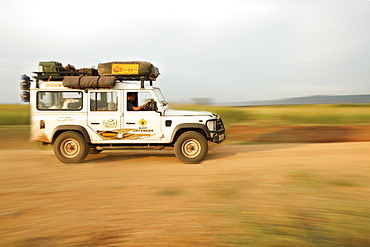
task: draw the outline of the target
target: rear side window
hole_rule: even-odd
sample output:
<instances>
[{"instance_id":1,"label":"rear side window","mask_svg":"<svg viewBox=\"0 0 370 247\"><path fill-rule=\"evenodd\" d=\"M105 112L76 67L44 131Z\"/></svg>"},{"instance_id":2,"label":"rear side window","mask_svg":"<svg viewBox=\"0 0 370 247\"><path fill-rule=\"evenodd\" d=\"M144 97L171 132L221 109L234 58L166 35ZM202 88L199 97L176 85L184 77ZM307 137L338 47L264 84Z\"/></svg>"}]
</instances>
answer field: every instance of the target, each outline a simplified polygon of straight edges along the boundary
<instances>
[{"instance_id":1,"label":"rear side window","mask_svg":"<svg viewBox=\"0 0 370 247\"><path fill-rule=\"evenodd\" d=\"M93 111L117 111L118 92L91 92L90 95L90 110Z\"/></svg>"},{"instance_id":2,"label":"rear side window","mask_svg":"<svg viewBox=\"0 0 370 247\"><path fill-rule=\"evenodd\" d=\"M40 110L56 110L77 111L82 109L82 92L77 91L73 92L68 91L54 91L50 92L47 91L43 92L38 92L37 95L37 109Z\"/></svg>"}]
</instances>

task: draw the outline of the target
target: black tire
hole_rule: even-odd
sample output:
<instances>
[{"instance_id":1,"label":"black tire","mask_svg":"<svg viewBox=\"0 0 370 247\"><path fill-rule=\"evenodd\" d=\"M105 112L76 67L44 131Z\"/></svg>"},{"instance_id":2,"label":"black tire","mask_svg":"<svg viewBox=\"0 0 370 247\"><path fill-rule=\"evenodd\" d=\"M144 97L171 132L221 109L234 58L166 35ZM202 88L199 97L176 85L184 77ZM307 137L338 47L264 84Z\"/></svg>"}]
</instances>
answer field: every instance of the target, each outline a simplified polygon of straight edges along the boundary
<instances>
[{"instance_id":1,"label":"black tire","mask_svg":"<svg viewBox=\"0 0 370 247\"><path fill-rule=\"evenodd\" d=\"M89 146L82 135L80 133L72 131L66 131L59 135L55 141L54 146L54 151L55 155L61 162L66 163L80 163L85 159L89 152Z\"/></svg>"},{"instance_id":2,"label":"black tire","mask_svg":"<svg viewBox=\"0 0 370 247\"><path fill-rule=\"evenodd\" d=\"M198 132L194 131L189 131L180 135L175 144L174 149L175 154L178 159L182 162L188 164L195 164L199 163L204 159L208 152L208 143L206 139L203 135Z\"/></svg>"}]
</instances>

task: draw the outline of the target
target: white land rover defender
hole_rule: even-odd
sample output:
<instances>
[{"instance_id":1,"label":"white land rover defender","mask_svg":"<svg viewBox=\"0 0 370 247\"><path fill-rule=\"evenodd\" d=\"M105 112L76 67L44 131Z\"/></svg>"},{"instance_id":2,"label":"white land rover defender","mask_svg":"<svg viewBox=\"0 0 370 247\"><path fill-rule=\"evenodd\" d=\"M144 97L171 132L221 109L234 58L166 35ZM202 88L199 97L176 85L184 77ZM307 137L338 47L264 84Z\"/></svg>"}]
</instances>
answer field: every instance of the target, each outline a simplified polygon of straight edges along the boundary
<instances>
[{"instance_id":1,"label":"white land rover defender","mask_svg":"<svg viewBox=\"0 0 370 247\"><path fill-rule=\"evenodd\" d=\"M31 107L31 130L32 140L54 145L54 153L61 162L68 163L78 163L83 161L89 153L98 153L104 150L137 149L162 149L166 147L174 147L174 151L177 158L184 163L200 163L208 153L208 142L221 143L225 138L225 130L222 120L218 115L207 112L181 111L170 109L166 100L158 87L152 85L159 74L158 69L148 62L113 62L98 65L98 69L81 69L77 70L72 66L64 69L59 62L40 62L39 72L35 72L35 82L30 83L26 82L21 83L25 100L29 99ZM130 109L133 105L143 109L137 110ZM31 86L25 88L24 83Z\"/></svg>"}]
</instances>

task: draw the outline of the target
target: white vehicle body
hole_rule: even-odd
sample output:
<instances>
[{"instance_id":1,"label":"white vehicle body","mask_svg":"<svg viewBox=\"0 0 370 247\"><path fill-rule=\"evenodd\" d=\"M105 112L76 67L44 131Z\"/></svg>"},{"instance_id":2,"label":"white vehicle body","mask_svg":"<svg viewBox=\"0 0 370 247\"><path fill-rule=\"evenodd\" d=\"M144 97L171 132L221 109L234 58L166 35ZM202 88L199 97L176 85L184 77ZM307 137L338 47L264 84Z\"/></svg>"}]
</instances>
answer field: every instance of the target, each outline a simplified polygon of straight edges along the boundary
<instances>
[{"instance_id":1,"label":"white vehicle body","mask_svg":"<svg viewBox=\"0 0 370 247\"><path fill-rule=\"evenodd\" d=\"M89 88L77 89L63 86L63 81L41 81L36 84L32 83L30 88L31 120L31 140L59 146L54 148L56 155L62 162L69 163L81 162L86 156L89 150L98 152L108 149L133 149L146 148L161 149L165 147L175 147L175 154L182 161L186 163L197 163L204 159L209 146L204 147L203 140L197 140L204 138L205 142L210 141L220 144L225 138L225 130L221 118L217 115L207 112L183 111L169 109L168 104L158 87L130 82L117 82L112 88ZM153 103L151 108L143 111L127 110L127 93L134 93L137 97L135 104L141 105L151 98ZM183 144L176 148L179 138ZM185 132L189 136L180 138ZM79 155L81 147L84 154ZM201 149L206 149L205 154ZM181 152L184 157L180 158Z\"/></svg>"}]
</instances>

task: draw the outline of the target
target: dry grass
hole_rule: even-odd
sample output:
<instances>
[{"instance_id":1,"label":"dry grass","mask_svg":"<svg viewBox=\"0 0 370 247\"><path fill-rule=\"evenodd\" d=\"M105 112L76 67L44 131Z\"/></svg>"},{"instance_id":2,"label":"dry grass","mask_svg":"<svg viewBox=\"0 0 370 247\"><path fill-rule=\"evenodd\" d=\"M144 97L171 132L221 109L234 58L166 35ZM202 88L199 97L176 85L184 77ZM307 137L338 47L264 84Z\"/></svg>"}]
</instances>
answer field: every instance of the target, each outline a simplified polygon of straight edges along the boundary
<instances>
[{"instance_id":1,"label":"dry grass","mask_svg":"<svg viewBox=\"0 0 370 247\"><path fill-rule=\"evenodd\" d=\"M7 246L236 246L262 246L280 247L287 246L364 247L370 246L370 183L368 146L365 142L349 144L224 146L217 152L211 152L209 158L200 165L191 166L179 164L173 154L165 153L161 156L146 153L128 152L124 153L112 152L108 155L103 153L90 158L88 162L78 165L65 165L57 162L51 153L26 151L20 155L16 150L0 151L2 160L0 167L0 228L0 246Z\"/></svg>"}]
</instances>

